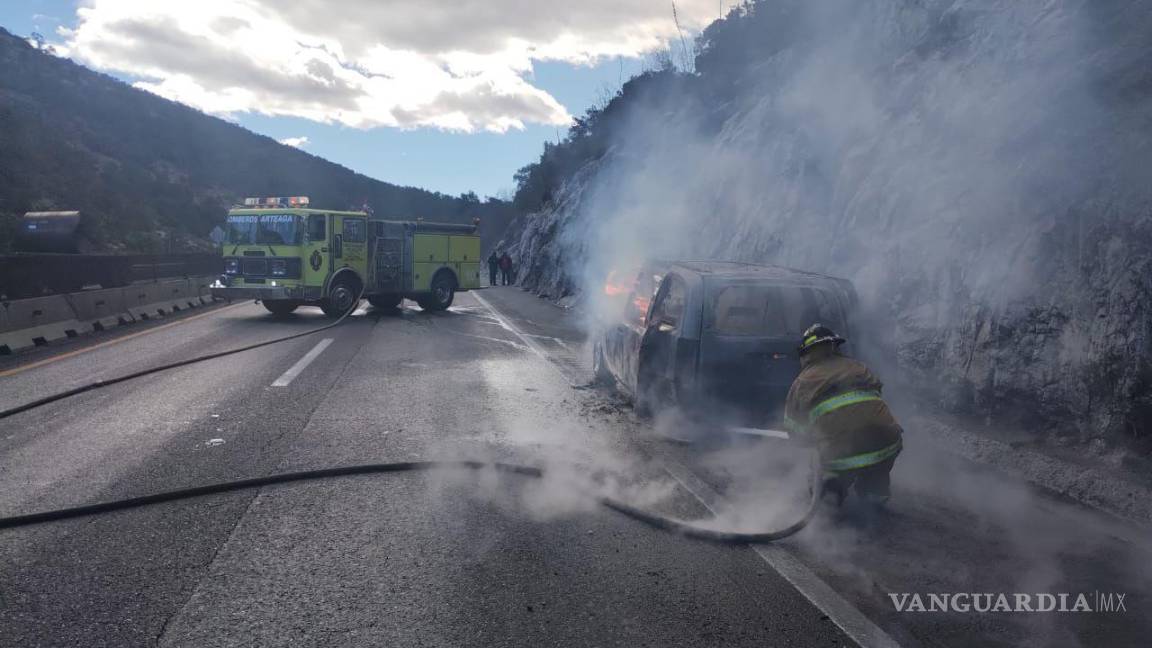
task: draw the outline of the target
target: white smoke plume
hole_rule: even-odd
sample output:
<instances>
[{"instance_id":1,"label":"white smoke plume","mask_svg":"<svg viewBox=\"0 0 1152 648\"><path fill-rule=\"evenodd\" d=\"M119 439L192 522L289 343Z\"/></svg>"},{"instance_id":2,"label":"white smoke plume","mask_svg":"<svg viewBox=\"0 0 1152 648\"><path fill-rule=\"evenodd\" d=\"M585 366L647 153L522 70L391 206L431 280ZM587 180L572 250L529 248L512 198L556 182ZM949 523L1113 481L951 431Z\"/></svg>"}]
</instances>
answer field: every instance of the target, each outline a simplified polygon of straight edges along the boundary
<instances>
[{"instance_id":1,"label":"white smoke plume","mask_svg":"<svg viewBox=\"0 0 1152 648\"><path fill-rule=\"evenodd\" d=\"M1151 12L1070 0L780 1L752 3L755 29L704 46L701 61L724 48L761 57L705 66L700 73L659 82L658 100L624 96L628 118L611 133L612 148L571 177L544 211L530 218L518 244L530 283L555 296L579 290L595 311L606 272L647 257L712 258L785 265L850 278L861 296L860 344L890 377L917 384L949 407L987 410L1012 420L1043 419L1080 436L1129 432L1152 406L1143 396L1152 317L1141 302L1152 290L1141 273L1152 265L1145 241L1152 233L1152 169L1141 162L1149 153L1146 139L1129 135L1152 105L1138 90L1141 55L1125 44L1152 33Z\"/></svg>"}]
</instances>

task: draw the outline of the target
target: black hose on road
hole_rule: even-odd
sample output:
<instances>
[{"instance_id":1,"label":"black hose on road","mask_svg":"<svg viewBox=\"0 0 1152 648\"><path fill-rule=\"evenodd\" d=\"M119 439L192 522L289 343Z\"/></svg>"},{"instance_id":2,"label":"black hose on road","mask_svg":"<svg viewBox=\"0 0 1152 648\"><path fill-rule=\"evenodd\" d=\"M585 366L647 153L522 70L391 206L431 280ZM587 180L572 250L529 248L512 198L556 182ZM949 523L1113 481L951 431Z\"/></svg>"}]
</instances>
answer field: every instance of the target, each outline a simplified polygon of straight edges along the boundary
<instances>
[{"instance_id":1,"label":"black hose on road","mask_svg":"<svg viewBox=\"0 0 1152 648\"><path fill-rule=\"evenodd\" d=\"M454 468L478 470L489 469L507 473L539 478L545 476L541 468L507 463L460 460L456 461L422 461L368 464L278 474L170 491L110 502L0 518L0 529L21 527L214 494L237 491L279 484L347 476ZM604 506L652 526L691 538L729 544L765 543L783 539L796 533L805 527L814 515L821 497L819 473L814 473L817 477L813 486L811 503L802 518L788 527L774 531L751 533L718 530L642 509L608 496L596 496L597 501Z\"/></svg>"},{"instance_id":2,"label":"black hose on road","mask_svg":"<svg viewBox=\"0 0 1152 648\"><path fill-rule=\"evenodd\" d=\"M352 307L333 322L310 330L237 348L195 357L143 370L104 380L100 380L55 394L47 396L13 407L0 411L0 420L55 402L90 391L168 370L239 353L315 334L332 328L342 323L356 308L363 296L363 289Z\"/></svg>"},{"instance_id":3,"label":"black hose on road","mask_svg":"<svg viewBox=\"0 0 1152 648\"><path fill-rule=\"evenodd\" d=\"M545 476L541 468L504 463L463 460L459 461L428 461L367 464L279 474L164 492L116 501L0 518L0 529L20 527L220 493L230 492L285 483L358 475L428 470L441 468L494 469L503 472L539 478ZM604 506L652 526L688 537L729 544L765 543L788 537L802 530L814 516L822 495L822 481L818 466L814 465L812 474L811 499L807 510L798 521L780 530L754 533L718 530L645 510L607 496L596 496L597 501ZM0 411L0 420L83 393L156 373L299 338L330 329L340 324L353 312L363 296L363 289L352 307L334 322L311 330L224 351L204 355L147 369L81 386Z\"/></svg>"}]
</instances>

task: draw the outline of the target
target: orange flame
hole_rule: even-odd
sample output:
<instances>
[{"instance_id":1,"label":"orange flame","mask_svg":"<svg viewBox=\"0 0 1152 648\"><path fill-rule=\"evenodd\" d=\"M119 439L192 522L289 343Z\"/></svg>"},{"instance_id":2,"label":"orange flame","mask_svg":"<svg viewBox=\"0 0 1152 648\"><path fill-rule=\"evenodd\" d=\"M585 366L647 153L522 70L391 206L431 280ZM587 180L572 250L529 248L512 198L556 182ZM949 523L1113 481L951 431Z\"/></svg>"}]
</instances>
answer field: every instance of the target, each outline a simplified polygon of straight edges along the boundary
<instances>
[{"instance_id":1,"label":"orange flame","mask_svg":"<svg viewBox=\"0 0 1152 648\"><path fill-rule=\"evenodd\" d=\"M631 287L617 279L617 271L613 270L608 273L604 287L604 294L611 297L625 296L631 291Z\"/></svg>"}]
</instances>

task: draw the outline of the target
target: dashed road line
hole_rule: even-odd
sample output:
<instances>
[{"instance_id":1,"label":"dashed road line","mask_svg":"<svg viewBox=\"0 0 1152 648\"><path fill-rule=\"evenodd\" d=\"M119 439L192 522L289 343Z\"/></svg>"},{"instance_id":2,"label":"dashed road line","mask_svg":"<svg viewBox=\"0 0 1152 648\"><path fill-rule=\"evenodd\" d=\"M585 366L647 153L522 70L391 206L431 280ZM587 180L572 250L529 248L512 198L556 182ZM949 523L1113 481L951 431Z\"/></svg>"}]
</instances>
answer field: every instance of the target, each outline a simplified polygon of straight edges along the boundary
<instances>
[{"instance_id":1,"label":"dashed road line","mask_svg":"<svg viewBox=\"0 0 1152 648\"><path fill-rule=\"evenodd\" d=\"M318 357L334 340L333 338L324 338L291 367L272 383L272 387L286 387Z\"/></svg>"}]
</instances>

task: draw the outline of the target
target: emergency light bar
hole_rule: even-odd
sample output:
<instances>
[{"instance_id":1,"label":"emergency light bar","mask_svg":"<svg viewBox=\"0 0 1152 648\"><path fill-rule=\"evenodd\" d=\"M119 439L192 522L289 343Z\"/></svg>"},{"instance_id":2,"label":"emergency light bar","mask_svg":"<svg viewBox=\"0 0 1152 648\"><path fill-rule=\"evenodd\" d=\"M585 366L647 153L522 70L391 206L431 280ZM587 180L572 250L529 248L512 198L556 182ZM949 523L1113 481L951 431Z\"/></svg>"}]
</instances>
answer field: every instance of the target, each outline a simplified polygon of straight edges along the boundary
<instances>
[{"instance_id":1,"label":"emergency light bar","mask_svg":"<svg viewBox=\"0 0 1152 648\"><path fill-rule=\"evenodd\" d=\"M304 207L308 206L310 202L308 196L294 196L292 197L250 197L244 199L243 205L247 207Z\"/></svg>"}]
</instances>

